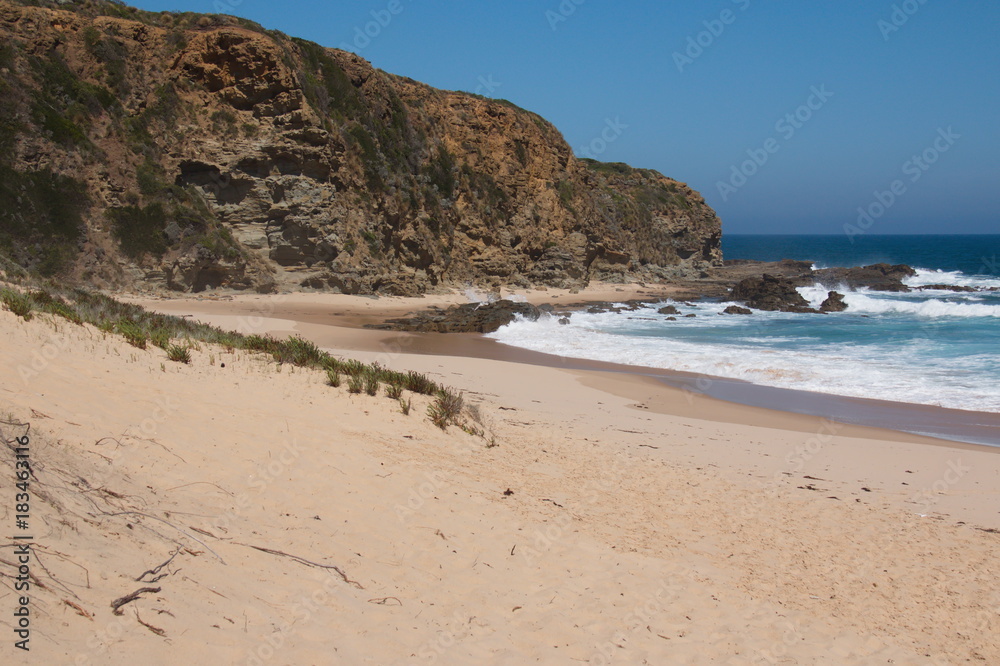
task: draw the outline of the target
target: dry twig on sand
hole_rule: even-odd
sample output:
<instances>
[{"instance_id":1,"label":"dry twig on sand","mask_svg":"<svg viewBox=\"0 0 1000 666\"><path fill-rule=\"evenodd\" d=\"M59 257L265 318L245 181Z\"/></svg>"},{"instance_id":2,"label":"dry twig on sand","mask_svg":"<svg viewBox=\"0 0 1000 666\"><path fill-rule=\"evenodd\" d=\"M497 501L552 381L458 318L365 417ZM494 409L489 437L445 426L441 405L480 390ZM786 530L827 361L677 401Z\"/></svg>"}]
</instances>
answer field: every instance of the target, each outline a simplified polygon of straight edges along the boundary
<instances>
[{"instance_id":1,"label":"dry twig on sand","mask_svg":"<svg viewBox=\"0 0 1000 666\"><path fill-rule=\"evenodd\" d=\"M155 567L153 569L147 570L134 579L136 582L148 582L153 583L157 582L167 575L169 575L169 572L158 575L161 570L172 562L175 557L181 552L182 548L179 546L166 561ZM148 575L154 576L155 577L148 581L142 581L143 578Z\"/></svg>"},{"instance_id":2,"label":"dry twig on sand","mask_svg":"<svg viewBox=\"0 0 1000 666\"><path fill-rule=\"evenodd\" d=\"M287 557L307 566L336 571L335 572L342 578L344 582L353 586L359 589L365 589L362 585L356 581L349 579L344 571L335 565L327 565L314 562L295 555L289 554L281 551L249 544L234 542L234 543L255 549L259 551L278 556Z\"/></svg>"},{"instance_id":3,"label":"dry twig on sand","mask_svg":"<svg viewBox=\"0 0 1000 666\"><path fill-rule=\"evenodd\" d=\"M160 628L143 621L139 615L137 610L135 610L136 620L142 625L148 628L152 632L158 636L165 637L166 633L163 629Z\"/></svg>"},{"instance_id":4,"label":"dry twig on sand","mask_svg":"<svg viewBox=\"0 0 1000 666\"><path fill-rule=\"evenodd\" d=\"M162 588L160 587L143 587L129 594L119 598L111 602L111 606L115 615L121 615L123 611L120 610L120 607L133 601L140 597L141 594L146 593L159 593Z\"/></svg>"},{"instance_id":5,"label":"dry twig on sand","mask_svg":"<svg viewBox=\"0 0 1000 666\"><path fill-rule=\"evenodd\" d=\"M203 546L225 565L225 560L220 556L210 547L198 538L192 536L182 529L172 523L161 518L144 513L135 511L121 511L123 512L110 513L102 512L102 514L111 517L126 515L137 515L159 521L173 528L190 539L198 543Z\"/></svg>"}]
</instances>

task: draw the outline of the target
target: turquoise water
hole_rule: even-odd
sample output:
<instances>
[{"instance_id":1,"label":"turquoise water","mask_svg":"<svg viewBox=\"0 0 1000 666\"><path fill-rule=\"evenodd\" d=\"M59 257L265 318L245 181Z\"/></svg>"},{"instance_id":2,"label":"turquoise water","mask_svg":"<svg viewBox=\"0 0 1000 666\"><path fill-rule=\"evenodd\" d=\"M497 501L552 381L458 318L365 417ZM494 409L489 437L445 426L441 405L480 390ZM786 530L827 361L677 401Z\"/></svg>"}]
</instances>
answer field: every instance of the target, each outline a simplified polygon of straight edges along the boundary
<instances>
[{"instance_id":1,"label":"turquoise water","mask_svg":"<svg viewBox=\"0 0 1000 666\"><path fill-rule=\"evenodd\" d=\"M765 386L1000 414L1000 291L957 292L938 290L891 293L840 288L849 307L846 312L823 315L759 312L748 317L721 315L728 302L672 303L684 313L698 316L671 321L656 312L661 303L631 313L574 314L568 327L551 320L514 322L491 336L504 343L553 354L675 370L748 381ZM918 275L906 281L911 286L945 284L1000 289L1000 236L860 236L853 245L843 236L736 236L723 239L724 257L766 260L790 258L812 261L817 267L864 265L877 262L906 263L918 268ZM828 290L816 285L799 288L804 297L818 307Z\"/></svg>"}]
</instances>

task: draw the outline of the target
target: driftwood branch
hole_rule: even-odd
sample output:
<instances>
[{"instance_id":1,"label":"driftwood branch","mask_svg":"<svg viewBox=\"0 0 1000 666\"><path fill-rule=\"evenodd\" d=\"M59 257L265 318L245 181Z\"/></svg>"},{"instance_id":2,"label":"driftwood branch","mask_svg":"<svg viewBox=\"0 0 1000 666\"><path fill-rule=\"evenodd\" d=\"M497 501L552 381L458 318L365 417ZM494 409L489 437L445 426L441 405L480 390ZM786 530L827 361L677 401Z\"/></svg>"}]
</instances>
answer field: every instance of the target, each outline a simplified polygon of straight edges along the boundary
<instances>
[{"instance_id":1,"label":"driftwood branch","mask_svg":"<svg viewBox=\"0 0 1000 666\"><path fill-rule=\"evenodd\" d=\"M387 597L373 599L369 599L367 603L371 603L381 605L387 605L390 600L393 600L397 602L396 605L401 606L403 605L401 601L396 597L391 596Z\"/></svg>"},{"instance_id":2,"label":"driftwood branch","mask_svg":"<svg viewBox=\"0 0 1000 666\"><path fill-rule=\"evenodd\" d=\"M154 568L149 570L147 570L134 579L138 582L146 582L155 583L167 575L169 575L169 573L158 575L161 570L172 562L175 557L181 552L182 548L179 546L167 560ZM142 581L143 578L148 575L155 577L149 581Z\"/></svg>"},{"instance_id":3,"label":"driftwood branch","mask_svg":"<svg viewBox=\"0 0 1000 666\"><path fill-rule=\"evenodd\" d=\"M350 579L343 570L334 565L327 565L314 562L298 556L286 553L281 551L249 544L234 542L240 545L252 548L259 551L278 556L287 557L304 565L324 569L335 571L341 577L344 582L353 586L359 589L365 589L362 585L356 581Z\"/></svg>"},{"instance_id":4,"label":"driftwood branch","mask_svg":"<svg viewBox=\"0 0 1000 666\"><path fill-rule=\"evenodd\" d=\"M136 620L142 625L146 627L153 633L159 636L164 637L166 636L166 632L160 628L143 621L139 615L137 610L135 610Z\"/></svg>"},{"instance_id":5,"label":"driftwood branch","mask_svg":"<svg viewBox=\"0 0 1000 666\"><path fill-rule=\"evenodd\" d=\"M120 610L120 607L129 603L139 598L142 593L159 593L162 588L160 587L143 587L129 594L119 598L111 602L111 606L115 615L121 615L123 611Z\"/></svg>"},{"instance_id":6,"label":"driftwood branch","mask_svg":"<svg viewBox=\"0 0 1000 666\"><path fill-rule=\"evenodd\" d=\"M77 614L90 620L93 621L93 615L87 611L79 605L67 599L63 599L63 603L76 611Z\"/></svg>"}]
</instances>

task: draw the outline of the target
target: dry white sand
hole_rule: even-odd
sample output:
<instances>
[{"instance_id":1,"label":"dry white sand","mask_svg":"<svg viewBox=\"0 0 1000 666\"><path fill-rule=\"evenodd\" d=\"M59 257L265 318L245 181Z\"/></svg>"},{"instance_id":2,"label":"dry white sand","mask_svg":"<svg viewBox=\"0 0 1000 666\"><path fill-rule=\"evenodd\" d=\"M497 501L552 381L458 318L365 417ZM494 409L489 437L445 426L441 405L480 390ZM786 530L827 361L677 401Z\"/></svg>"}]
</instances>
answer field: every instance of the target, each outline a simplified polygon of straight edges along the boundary
<instances>
[{"instance_id":1,"label":"dry white sand","mask_svg":"<svg viewBox=\"0 0 1000 666\"><path fill-rule=\"evenodd\" d=\"M378 335L292 321L252 320L254 329L321 333L360 350L351 354L423 371L466 391L499 447L452 427L443 433L425 418L426 398L416 397L409 417L386 397L353 396L325 385L321 373L277 366L261 356L204 347L189 366L170 362L160 349L137 350L115 336L40 315L28 323L0 310L0 410L31 424L34 552L31 655L13 648L13 456L5 451L0 476L5 546L0 552L1 661L20 663L119 664L129 663L368 664L607 664L903 664L1000 663L1000 535L982 530L1000 528L1000 455L977 447L954 447L770 412L773 427L761 427L734 406L704 400L682 415L658 413L658 401L676 406L684 395L632 379L472 358L380 352ZM122 607L122 616L112 614L111 601L143 587L160 588ZM232 323L233 301L216 301L208 318ZM393 301L343 300L360 312ZM168 566L136 580L175 554ZM196 307L173 302L164 311ZM4 436L23 433L3 425Z\"/></svg>"}]
</instances>

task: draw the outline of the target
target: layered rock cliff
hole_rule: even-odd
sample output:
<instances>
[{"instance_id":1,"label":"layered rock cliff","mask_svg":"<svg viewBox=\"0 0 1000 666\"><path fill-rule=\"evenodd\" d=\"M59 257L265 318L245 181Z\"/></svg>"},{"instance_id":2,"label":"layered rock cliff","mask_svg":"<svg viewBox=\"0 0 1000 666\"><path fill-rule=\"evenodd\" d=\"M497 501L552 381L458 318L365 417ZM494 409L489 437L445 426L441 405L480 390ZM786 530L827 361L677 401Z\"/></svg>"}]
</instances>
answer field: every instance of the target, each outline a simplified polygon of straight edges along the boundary
<instances>
[{"instance_id":1,"label":"layered rock cliff","mask_svg":"<svg viewBox=\"0 0 1000 666\"><path fill-rule=\"evenodd\" d=\"M186 292L221 287L264 289L307 287L359 293L417 294L434 287L462 284L576 286L591 280L664 279L695 276L721 261L719 219L690 187L653 171L578 159L551 123L506 101L440 90L380 71L358 56L289 37L234 17L144 12L119 5L89 0L53 9L0 1L0 252L41 273L63 273L100 286L156 285Z\"/></svg>"}]
</instances>

